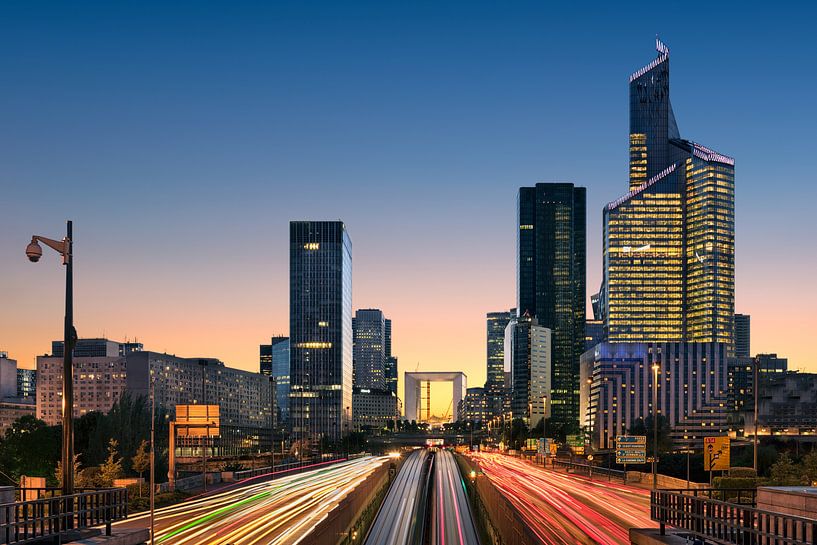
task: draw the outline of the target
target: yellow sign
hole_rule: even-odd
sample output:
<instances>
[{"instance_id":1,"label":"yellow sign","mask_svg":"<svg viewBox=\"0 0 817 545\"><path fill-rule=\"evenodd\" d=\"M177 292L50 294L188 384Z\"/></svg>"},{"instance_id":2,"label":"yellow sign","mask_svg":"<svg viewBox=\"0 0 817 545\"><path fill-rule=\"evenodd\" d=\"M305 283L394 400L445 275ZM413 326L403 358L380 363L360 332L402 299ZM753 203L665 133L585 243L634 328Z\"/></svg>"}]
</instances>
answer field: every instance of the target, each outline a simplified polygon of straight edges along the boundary
<instances>
[{"instance_id":1,"label":"yellow sign","mask_svg":"<svg viewBox=\"0 0 817 545\"><path fill-rule=\"evenodd\" d=\"M728 436L723 437L704 437L704 469L708 471L727 470L730 468L730 440Z\"/></svg>"}]
</instances>

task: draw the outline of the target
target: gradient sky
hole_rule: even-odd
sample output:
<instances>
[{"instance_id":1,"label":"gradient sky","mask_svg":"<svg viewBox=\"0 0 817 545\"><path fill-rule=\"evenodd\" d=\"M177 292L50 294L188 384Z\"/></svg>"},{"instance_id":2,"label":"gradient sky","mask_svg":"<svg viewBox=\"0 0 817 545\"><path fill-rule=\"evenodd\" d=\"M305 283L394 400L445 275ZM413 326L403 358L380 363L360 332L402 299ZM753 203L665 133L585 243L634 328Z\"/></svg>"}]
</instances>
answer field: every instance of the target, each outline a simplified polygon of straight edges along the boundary
<instances>
[{"instance_id":1,"label":"gradient sky","mask_svg":"<svg viewBox=\"0 0 817 545\"><path fill-rule=\"evenodd\" d=\"M815 7L697 5L683 2L572 4L497 2L172 2L18 2L0 5L0 266L0 347L27 368L62 334L63 271L54 253L32 266L22 253L32 233L61 238L66 218L75 220L76 325L80 336L139 339L149 349L189 356L214 356L238 368L257 369L258 344L288 330L288 222L293 219L343 219L354 242L354 308L380 307L394 320L394 349L403 370L465 370L472 386L485 381L485 313L515 305L515 198L517 187L541 181L570 181L588 187L588 292L597 291L601 276L601 206L627 191L628 75L654 58L655 33L671 48L672 101L682 135L736 158L737 311L752 314L753 352L774 351L789 357L791 367L817 371L811 336L817 327L813 272L817 263L814 128L817 124Z\"/></svg>"}]
</instances>

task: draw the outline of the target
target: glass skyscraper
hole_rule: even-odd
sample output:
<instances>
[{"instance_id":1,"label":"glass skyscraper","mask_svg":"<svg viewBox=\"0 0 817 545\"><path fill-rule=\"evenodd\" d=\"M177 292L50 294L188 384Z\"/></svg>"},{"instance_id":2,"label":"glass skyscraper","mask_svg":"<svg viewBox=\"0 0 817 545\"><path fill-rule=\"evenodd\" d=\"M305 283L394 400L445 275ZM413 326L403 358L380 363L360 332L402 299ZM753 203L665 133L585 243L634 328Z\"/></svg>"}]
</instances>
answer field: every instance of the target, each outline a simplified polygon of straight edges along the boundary
<instances>
[{"instance_id":1,"label":"glass skyscraper","mask_svg":"<svg viewBox=\"0 0 817 545\"><path fill-rule=\"evenodd\" d=\"M550 406L553 422L558 426L577 426L579 417L579 364L585 345L586 289L586 189L569 183L540 183L533 187L521 187L518 194L517 285L517 311L519 316L529 315L537 320L539 325L552 331L551 384Z\"/></svg>"},{"instance_id":2,"label":"glass skyscraper","mask_svg":"<svg viewBox=\"0 0 817 545\"><path fill-rule=\"evenodd\" d=\"M486 362L487 370L487 374L486 389L490 391L494 389L501 389L505 387L504 380L504 342L505 330L511 319L515 317L515 309L510 311L492 312L486 314L487 336Z\"/></svg>"},{"instance_id":3,"label":"glass skyscraper","mask_svg":"<svg viewBox=\"0 0 817 545\"><path fill-rule=\"evenodd\" d=\"M385 375L386 347L386 320L381 309L358 309L353 320L353 339L354 385L362 388L383 390L386 386Z\"/></svg>"},{"instance_id":4,"label":"glass skyscraper","mask_svg":"<svg viewBox=\"0 0 817 545\"><path fill-rule=\"evenodd\" d=\"M657 39L657 58L630 76L630 168L629 193L610 203L604 208L604 276L601 297L607 339L612 342L672 342L683 341L732 343L734 306L734 160L697 143L681 138L670 100L669 85L669 49Z\"/></svg>"},{"instance_id":5,"label":"glass skyscraper","mask_svg":"<svg viewBox=\"0 0 817 545\"><path fill-rule=\"evenodd\" d=\"M324 438L337 440L347 431L351 416L353 363L352 348L352 244L344 225L341 221L292 221L290 225L290 427L295 439L314 444Z\"/></svg>"}]
</instances>

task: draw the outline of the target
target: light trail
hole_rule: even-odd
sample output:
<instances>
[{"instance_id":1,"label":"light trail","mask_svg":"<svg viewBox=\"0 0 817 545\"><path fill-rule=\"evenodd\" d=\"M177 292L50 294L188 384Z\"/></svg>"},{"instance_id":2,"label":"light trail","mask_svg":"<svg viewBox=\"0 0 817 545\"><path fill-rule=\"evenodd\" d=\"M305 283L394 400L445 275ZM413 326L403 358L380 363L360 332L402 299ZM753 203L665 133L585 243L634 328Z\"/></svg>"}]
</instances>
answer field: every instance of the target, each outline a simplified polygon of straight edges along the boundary
<instances>
[{"instance_id":1,"label":"light trail","mask_svg":"<svg viewBox=\"0 0 817 545\"><path fill-rule=\"evenodd\" d=\"M388 457L369 457L335 464L327 467L257 483L259 476L230 489L195 497L179 504L155 510L156 544L167 545L293 545L301 542L347 495L364 481L374 470L387 461ZM116 524L122 526L143 526L149 518L149 513L141 513Z\"/></svg>"},{"instance_id":2,"label":"light trail","mask_svg":"<svg viewBox=\"0 0 817 545\"><path fill-rule=\"evenodd\" d=\"M479 541L458 466L452 453L447 450L441 450L435 454L434 471L436 501L432 503L435 507L432 517L432 545L479 545Z\"/></svg>"},{"instance_id":3,"label":"light trail","mask_svg":"<svg viewBox=\"0 0 817 545\"><path fill-rule=\"evenodd\" d=\"M632 527L648 528L657 526L649 517L649 490L627 485L596 481L587 478L550 471L512 457L498 454L477 453L471 456L479 464L482 471L508 500L516 507L533 532L545 543L565 545L584 544L625 545L630 544L628 530Z\"/></svg>"}]
</instances>

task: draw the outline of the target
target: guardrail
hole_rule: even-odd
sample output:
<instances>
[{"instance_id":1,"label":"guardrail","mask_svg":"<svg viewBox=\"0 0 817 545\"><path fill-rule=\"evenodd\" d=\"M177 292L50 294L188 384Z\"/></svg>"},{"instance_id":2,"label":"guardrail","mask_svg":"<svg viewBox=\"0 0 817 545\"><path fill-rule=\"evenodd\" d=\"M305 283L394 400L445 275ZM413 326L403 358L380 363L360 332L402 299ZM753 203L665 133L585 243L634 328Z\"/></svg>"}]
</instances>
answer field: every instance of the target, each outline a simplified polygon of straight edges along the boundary
<instances>
[{"instance_id":1,"label":"guardrail","mask_svg":"<svg viewBox=\"0 0 817 545\"><path fill-rule=\"evenodd\" d=\"M665 535L667 525L691 534L701 539L736 545L814 545L817 541L817 519L808 518L760 510L744 503L725 501L716 498L746 499L750 497L747 490L655 490L651 491L651 518L659 523L661 535Z\"/></svg>"},{"instance_id":2,"label":"guardrail","mask_svg":"<svg viewBox=\"0 0 817 545\"><path fill-rule=\"evenodd\" d=\"M626 473L621 470L611 469L601 466L596 466L588 464L583 464L560 460L553 460L552 466L554 469L563 468L568 472L572 472L591 476L595 474L609 477L610 479L615 478L623 482L626 478Z\"/></svg>"},{"instance_id":3,"label":"guardrail","mask_svg":"<svg viewBox=\"0 0 817 545\"><path fill-rule=\"evenodd\" d=\"M127 490L123 488L92 490L65 496L53 495L46 491L46 497L32 500L0 504L0 544L16 545L46 538L54 537L69 531L105 526L106 535L110 535L112 522L127 518Z\"/></svg>"}]
</instances>

